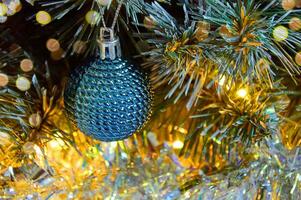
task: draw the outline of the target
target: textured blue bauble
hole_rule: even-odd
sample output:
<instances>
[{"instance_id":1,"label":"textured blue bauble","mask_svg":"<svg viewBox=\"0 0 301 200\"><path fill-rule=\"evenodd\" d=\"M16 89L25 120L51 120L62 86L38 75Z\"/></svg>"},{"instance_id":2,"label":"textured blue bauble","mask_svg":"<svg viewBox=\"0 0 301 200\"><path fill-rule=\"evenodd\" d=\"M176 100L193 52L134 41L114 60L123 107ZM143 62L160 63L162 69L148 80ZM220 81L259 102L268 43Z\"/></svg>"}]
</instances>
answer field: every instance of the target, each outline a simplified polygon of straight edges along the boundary
<instances>
[{"instance_id":1,"label":"textured blue bauble","mask_svg":"<svg viewBox=\"0 0 301 200\"><path fill-rule=\"evenodd\" d=\"M95 59L86 65L77 68L72 72L65 91L65 105L67 112L80 130L86 134L96 139L103 141L115 141L125 139L143 127L150 115L151 103L152 97L148 80L144 74L139 71L136 67L127 61L122 59L108 60Z\"/></svg>"}]
</instances>

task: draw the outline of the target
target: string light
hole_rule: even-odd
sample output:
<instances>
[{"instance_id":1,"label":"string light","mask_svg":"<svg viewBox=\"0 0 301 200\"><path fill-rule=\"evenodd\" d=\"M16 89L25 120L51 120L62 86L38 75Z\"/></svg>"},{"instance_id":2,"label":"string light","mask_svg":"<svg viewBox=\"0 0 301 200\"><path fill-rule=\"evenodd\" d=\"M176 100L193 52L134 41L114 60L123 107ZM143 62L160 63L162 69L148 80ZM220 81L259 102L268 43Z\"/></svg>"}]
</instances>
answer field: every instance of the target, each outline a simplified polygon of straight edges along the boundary
<instances>
[{"instance_id":1,"label":"string light","mask_svg":"<svg viewBox=\"0 0 301 200\"><path fill-rule=\"evenodd\" d=\"M290 19L289 24L289 28L294 31L297 31L301 29L301 19L297 17L294 17Z\"/></svg>"},{"instance_id":2,"label":"string light","mask_svg":"<svg viewBox=\"0 0 301 200\"><path fill-rule=\"evenodd\" d=\"M16 81L16 86L19 90L24 91L26 91L30 89L31 83L26 77L19 77Z\"/></svg>"},{"instance_id":3,"label":"string light","mask_svg":"<svg viewBox=\"0 0 301 200\"><path fill-rule=\"evenodd\" d=\"M248 93L246 89L244 88L240 88L242 89L239 89L236 93L237 96L241 98L245 98L246 97Z\"/></svg>"},{"instance_id":4,"label":"string light","mask_svg":"<svg viewBox=\"0 0 301 200\"><path fill-rule=\"evenodd\" d=\"M8 9L11 11L11 15L12 15L18 12L22 9L22 5L20 1L18 0L13 0L15 1L11 1L8 5Z\"/></svg>"},{"instance_id":5,"label":"string light","mask_svg":"<svg viewBox=\"0 0 301 200\"><path fill-rule=\"evenodd\" d=\"M56 140L52 140L48 143L49 145L52 149L56 149L57 150L62 149L63 146L65 146L65 142L61 139L54 139Z\"/></svg>"},{"instance_id":6,"label":"string light","mask_svg":"<svg viewBox=\"0 0 301 200\"><path fill-rule=\"evenodd\" d=\"M295 57L295 61L300 67L301 65L301 52L298 52Z\"/></svg>"},{"instance_id":7,"label":"string light","mask_svg":"<svg viewBox=\"0 0 301 200\"><path fill-rule=\"evenodd\" d=\"M46 45L47 49L51 52L54 52L59 50L60 48L60 44L58 40L51 38L47 40Z\"/></svg>"},{"instance_id":8,"label":"string light","mask_svg":"<svg viewBox=\"0 0 301 200\"><path fill-rule=\"evenodd\" d=\"M88 11L85 17L87 23L91 25L93 25L97 24L100 19L100 15L97 11L93 10L89 10L91 11Z\"/></svg>"},{"instance_id":9,"label":"string light","mask_svg":"<svg viewBox=\"0 0 301 200\"><path fill-rule=\"evenodd\" d=\"M219 79L218 84L221 86L223 86L225 82L225 76L223 76Z\"/></svg>"},{"instance_id":10,"label":"string light","mask_svg":"<svg viewBox=\"0 0 301 200\"><path fill-rule=\"evenodd\" d=\"M279 42L283 41L287 39L289 34L288 31L288 29L286 27L282 26L277 26L273 31L273 36L275 40Z\"/></svg>"},{"instance_id":11,"label":"string light","mask_svg":"<svg viewBox=\"0 0 301 200\"><path fill-rule=\"evenodd\" d=\"M295 0L282 0L282 3L281 4L283 9L286 10L292 10L296 5L296 4Z\"/></svg>"},{"instance_id":12,"label":"string light","mask_svg":"<svg viewBox=\"0 0 301 200\"><path fill-rule=\"evenodd\" d=\"M31 71L33 68L33 64L32 60L28 59L23 59L20 63L20 67L22 71L27 72Z\"/></svg>"},{"instance_id":13,"label":"string light","mask_svg":"<svg viewBox=\"0 0 301 200\"><path fill-rule=\"evenodd\" d=\"M4 87L8 84L9 80L8 76L6 74L2 73L0 73L0 87Z\"/></svg>"},{"instance_id":14,"label":"string light","mask_svg":"<svg viewBox=\"0 0 301 200\"><path fill-rule=\"evenodd\" d=\"M184 145L184 143L183 142L179 140L175 140L172 145L173 148L176 149L181 149Z\"/></svg>"},{"instance_id":15,"label":"string light","mask_svg":"<svg viewBox=\"0 0 301 200\"><path fill-rule=\"evenodd\" d=\"M5 16L6 15L8 10L7 6L3 3L0 3L0 16Z\"/></svg>"},{"instance_id":16,"label":"string light","mask_svg":"<svg viewBox=\"0 0 301 200\"><path fill-rule=\"evenodd\" d=\"M44 25L46 25L50 23L52 19L51 20L51 16L48 12L44 11L39 11L36 15L36 20L39 24Z\"/></svg>"}]
</instances>

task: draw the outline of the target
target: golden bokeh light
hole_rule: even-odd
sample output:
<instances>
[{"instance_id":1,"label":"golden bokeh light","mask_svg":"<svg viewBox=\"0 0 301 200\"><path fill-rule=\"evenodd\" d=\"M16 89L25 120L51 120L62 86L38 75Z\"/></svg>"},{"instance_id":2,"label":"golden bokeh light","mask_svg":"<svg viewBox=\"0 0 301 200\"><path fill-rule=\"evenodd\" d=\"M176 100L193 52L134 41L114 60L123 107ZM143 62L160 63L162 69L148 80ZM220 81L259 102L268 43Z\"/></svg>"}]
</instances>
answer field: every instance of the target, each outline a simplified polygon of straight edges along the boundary
<instances>
[{"instance_id":1,"label":"golden bokeh light","mask_svg":"<svg viewBox=\"0 0 301 200\"><path fill-rule=\"evenodd\" d=\"M93 25L97 24L99 21L101 16L100 15L97 11L93 10L91 10L87 12L85 16L85 19L88 24Z\"/></svg>"},{"instance_id":2,"label":"golden bokeh light","mask_svg":"<svg viewBox=\"0 0 301 200\"><path fill-rule=\"evenodd\" d=\"M289 33L287 28L283 26L277 26L273 31L273 36L276 41L280 42L286 40L288 37Z\"/></svg>"},{"instance_id":3,"label":"golden bokeh light","mask_svg":"<svg viewBox=\"0 0 301 200\"><path fill-rule=\"evenodd\" d=\"M25 91L29 90L31 86L31 82L25 77L20 76L16 81L16 86L19 90L24 91Z\"/></svg>"},{"instance_id":4,"label":"golden bokeh light","mask_svg":"<svg viewBox=\"0 0 301 200\"><path fill-rule=\"evenodd\" d=\"M240 88L242 89L239 89L236 93L237 96L241 98L246 98L248 94L248 93L247 89L244 88Z\"/></svg>"},{"instance_id":5,"label":"golden bokeh light","mask_svg":"<svg viewBox=\"0 0 301 200\"><path fill-rule=\"evenodd\" d=\"M0 16L5 16L6 15L8 11L8 6L7 8L6 4L2 3L0 3Z\"/></svg>"},{"instance_id":6,"label":"golden bokeh light","mask_svg":"<svg viewBox=\"0 0 301 200\"><path fill-rule=\"evenodd\" d=\"M31 71L33 68L33 64L32 60L28 59L23 59L20 63L20 67L22 71L27 72Z\"/></svg>"},{"instance_id":7,"label":"golden bokeh light","mask_svg":"<svg viewBox=\"0 0 301 200\"><path fill-rule=\"evenodd\" d=\"M50 52L54 52L59 50L60 49L60 45L59 41L53 38L49 38L51 39L48 39L46 43L46 47Z\"/></svg>"},{"instance_id":8,"label":"golden bokeh light","mask_svg":"<svg viewBox=\"0 0 301 200\"><path fill-rule=\"evenodd\" d=\"M290 19L289 24L289 28L294 31L297 31L301 29L301 19L297 17L294 17Z\"/></svg>"},{"instance_id":9,"label":"golden bokeh light","mask_svg":"<svg viewBox=\"0 0 301 200\"><path fill-rule=\"evenodd\" d=\"M39 11L36 15L36 20L39 24L44 25L46 25L50 23L52 19L50 14L48 12L44 11Z\"/></svg>"},{"instance_id":10,"label":"golden bokeh light","mask_svg":"<svg viewBox=\"0 0 301 200\"><path fill-rule=\"evenodd\" d=\"M181 149L184 145L184 143L183 142L179 140L175 140L172 144L172 147L175 149Z\"/></svg>"},{"instance_id":11,"label":"golden bokeh light","mask_svg":"<svg viewBox=\"0 0 301 200\"><path fill-rule=\"evenodd\" d=\"M0 73L0 87L4 87L8 84L9 80L8 76L6 74L2 73Z\"/></svg>"},{"instance_id":12,"label":"golden bokeh light","mask_svg":"<svg viewBox=\"0 0 301 200\"><path fill-rule=\"evenodd\" d=\"M283 9L286 10L292 10L296 5L296 4L295 0L282 0L281 4Z\"/></svg>"},{"instance_id":13,"label":"golden bokeh light","mask_svg":"<svg viewBox=\"0 0 301 200\"><path fill-rule=\"evenodd\" d=\"M301 65L301 52L298 52L295 57L295 61L297 65L298 64L300 67Z\"/></svg>"}]
</instances>

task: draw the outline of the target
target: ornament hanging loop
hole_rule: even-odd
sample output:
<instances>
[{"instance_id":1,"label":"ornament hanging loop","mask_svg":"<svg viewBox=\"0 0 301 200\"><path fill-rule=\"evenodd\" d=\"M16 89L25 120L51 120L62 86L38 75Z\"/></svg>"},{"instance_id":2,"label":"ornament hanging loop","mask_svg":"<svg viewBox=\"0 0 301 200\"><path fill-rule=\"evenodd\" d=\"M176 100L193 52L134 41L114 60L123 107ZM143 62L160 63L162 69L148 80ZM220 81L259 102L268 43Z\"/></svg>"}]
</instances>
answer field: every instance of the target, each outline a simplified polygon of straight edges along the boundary
<instances>
[{"instance_id":1,"label":"ornament hanging loop","mask_svg":"<svg viewBox=\"0 0 301 200\"><path fill-rule=\"evenodd\" d=\"M121 57L121 48L120 44L119 37L116 36L113 29L111 28L104 27L100 28L100 36L98 41L100 50L100 56L102 60L107 59L113 60Z\"/></svg>"},{"instance_id":2,"label":"ornament hanging loop","mask_svg":"<svg viewBox=\"0 0 301 200\"><path fill-rule=\"evenodd\" d=\"M108 28L105 23L103 15L102 18L103 27L100 28L100 37L98 41L100 49L100 56L102 60L107 59L113 60L121 57L121 48L120 44L119 37L116 36L114 32L115 24L116 26L118 16L121 9L122 4L124 0L121 0L118 5L113 21L111 28Z\"/></svg>"}]
</instances>

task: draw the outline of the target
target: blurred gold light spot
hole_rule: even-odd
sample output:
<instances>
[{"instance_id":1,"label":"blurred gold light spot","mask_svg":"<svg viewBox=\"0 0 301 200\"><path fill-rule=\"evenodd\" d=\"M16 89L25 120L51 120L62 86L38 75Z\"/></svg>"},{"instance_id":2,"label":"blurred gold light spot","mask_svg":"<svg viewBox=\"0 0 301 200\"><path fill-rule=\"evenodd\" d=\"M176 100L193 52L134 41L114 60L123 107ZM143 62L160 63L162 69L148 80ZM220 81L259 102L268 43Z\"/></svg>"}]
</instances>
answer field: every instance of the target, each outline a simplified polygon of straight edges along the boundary
<instances>
[{"instance_id":1,"label":"blurred gold light spot","mask_svg":"<svg viewBox=\"0 0 301 200\"><path fill-rule=\"evenodd\" d=\"M29 90L31 86L31 82L25 77L21 77L23 76L19 77L16 81L16 86L19 90L24 91L25 91Z\"/></svg>"},{"instance_id":2,"label":"blurred gold light spot","mask_svg":"<svg viewBox=\"0 0 301 200\"><path fill-rule=\"evenodd\" d=\"M97 11L93 10L89 10L91 11L88 11L85 17L86 20L88 24L93 25L97 24L100 19L100 15Z\"/></svg>"},{"instance_id":3,"label":"blurred gold light spot","mask_svg":"<svg viewBox=\"0 0 301 200\"><path fill-rule=\"evenodd\" d=\"M176 125L175 130L178 131L183 134L187 134L188 132L185 128L179 127L177 127Z\"/></svg>"},{"instance_id":4,"label":"blurred gold light spot","mask_svg":"<svg viewBox=\"0 0 301 200\"><path fill-rule=\"evenodd\" d=\"M51 52L54 52L59 50L60 48L60 44L58 40L51 38L47 40L46 45L47 49Z\"/></svg>"},{"instance_id":5,"label":"blurred gold light spot","mask_svg":"<svg viewBox=\"0 0 301 200\"><path fill-rule=\"evenodd\" d=\"M290 19L289 24L289 28L292 30L297 31L301 29L301 19L297 17L294 17Z\"/></svg>"},{"instance_id":6,"label":"blurred gold light spot","mask_svg":"<svg viewBox=\"0 0 301 200\"><path fill-rule=\"evenodd\" d=\"M12 10L13 13L19 12L22 8L22 6L21 2L17 0L18 1L13 1L9 3L8 7L11 11Z\"/></svg>"},{"instance_id":7,"label":"blurred gold light spot","mask_svg":"<svg viewBox=\"0 0 301 200\"><path fill-rule=\"evenodd\" d=\"M50 14L48 12L44 11L39 11L36 15L36 20L39 24L44 25L46 25L50 23L52 19L51 18Z\"/></svg>"},{"instance_id":8,"label":"blurred gold light spot","mask_svg":"<svg viewBox=\"0 0 301 200\"><path fill-rule=\"evenodd\" d=\"M218 84L221 86L223 86L225 82L225 76L223 76L219 79Z\"/></svg>"},{"instance_id":9,"label":"blurred gold light spot","mask_svg":"<svg viewBox=\"0 0 301 200\"><path fill-rule=\"evenodd\" d=\"M297 53L295 57L295 61L300 67L301 65L301 51Z\"/></svg>"},{"instance_id":10,"label":"blurred gold light spot","mask_svg":"<svg viewBox=\"0 0 301 200\"><path fill-rule=\"evenodd\" d=\"M33 127L39 127L42 121L41 115L39 113L35 113L31 115L30 114L29 121L30 125Z\"/></svg>"},{"instance_id":11,"label":"blurred gold light spot","mask_svg":"<svg viewBox=\"0 0 301 200\"><path fill-rule=\"evenodd\" d=\"M52 140L48 143L51 148L56 149L63 149L61 148L65 146L65 142L61 139L54 139L56 140Z\"/></svg>"},{"instance_id":12,"label":"blurred gold light spot","mask_svg":"<svg viewBox=\"0 0 301 200\"><path fill-rule=\"evenodd\" d=\"M296 5L296 4L295 0L282 0L282 3L281 4L283 9L285 10L289 10L293 9Z\"/></svg>"},{"instance_id":13,"label":"blurred gold light spot","mask_svg":"<svg viewBox=\"0 0 301 200\"><path fill-rule=\"evenodd\" d=\"M3 3L0 3L0 16L5 16L6 15L8 10L7 6Z\"/></svg>"},{"instance_id":14,"label":"blurred gold light spot","mask_svg":"<svg viewBox=\"0 0 301 200\"><path fill-rule=\"evenodd\" d=\"M181 149L184 145L184 143L182 141L178 140L177 140L173 142L172 147L175 149Z\"/></svg>"},{"instance_id":15,"label":"blurred gold light spot","mask_svg":"<svg viewBox=\"0 0 301 200\"><path fill-rule=\"evenodd\" d=\"M2 73L0 73L0 87L4 87L8 84L9 80L8 76L6 74Z\"/></svg>"},{"instance_id":16,"label":"blurred gold light spot","mask_svg":"<svg viewBox=\"0 0 301 200\"><path fill-rule=\"evenodd\" d=\"M236 94L237 96L241 98L245 98L246 97L248 93L246 89L244 88L240 89L236 92Z\"/></svg>"},{"instance_id":17,"label":"blurred gold light spot","mask_svg":"<svg viewBox=\"0 0 301 200\"><path fill-rule=\"evenodd\" d=\"M31 71L33 68L33 62L29 59L23 59L20 63L20 69L21 67L22 71L27 72Z\"/></svg>"},{"instance_id":18,"label":"blurred gold light spot","mask_svg":"<svg viewBox=\"0 0 301 200\"><path fill-rule=\"evenodd\" d=\"M288 29L286 27L282 26L277 26L273 31L273 36L275 40L279 42L282 41L283 41L288 38L289 32L288 34Z\"/></svg>"}]
</instances>

